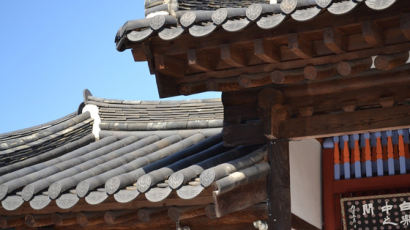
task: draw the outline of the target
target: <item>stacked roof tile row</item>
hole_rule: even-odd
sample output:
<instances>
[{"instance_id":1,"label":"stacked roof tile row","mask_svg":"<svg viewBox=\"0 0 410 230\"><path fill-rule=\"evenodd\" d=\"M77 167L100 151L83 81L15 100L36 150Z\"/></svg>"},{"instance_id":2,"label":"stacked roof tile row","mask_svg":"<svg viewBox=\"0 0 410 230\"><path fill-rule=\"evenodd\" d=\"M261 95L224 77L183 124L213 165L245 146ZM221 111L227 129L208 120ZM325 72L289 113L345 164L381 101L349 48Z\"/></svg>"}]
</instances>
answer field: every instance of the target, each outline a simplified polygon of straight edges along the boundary
<instances>
[{"instance_id":1,"label":"stacked roof tile row","mask_svg":"<svg viewBox=\"0 0 410 230\"><path fill-rule=\"evenodd\" d=\"M93 124L88 112L76 116L50 128L54 131L55 141L60 141L63 145L38 153L35 157L12 163L0 168L0 194L1 206L10 212L28 206L35 210L41 210L53 205L63 209L70 209L82 200L91 205L101 204L110 197L120 203L126 203L142 197L152 202L163 201L173 194L183 199L193 199L209 187L222 191L228 191L252 180L265 176L269 170L269 166L264 160L266 156L265 146L247 146L225 147L221 136L222 118L222 106L219 100L168 102L124 101L99 99L88 95L84 104L97 105L104 125L105 109L112 108L119 109L114 113L119 113L129 106L134 107L133 116L142 116L141 120L131 121L114 121L116 125L147 123L144 119L150 117L143 108L149 109L160 122L180 122L181 118L163 110L172 110L172 105L185 111L185 107L193 108L189 115L203 114L207 117L198 117L199 121L219 120L219 125L212 124L208 126L203 124L192 128L131 129L111 129L109 125L99 133L100 139L96 140L89 127L88 134L74 140L65 138L63 132L69 129L73 131L83 128L80 124L88 121ZM47 134L46 129L32 134L40 139ZM9 144L10 149L2 142L0 146L4 146L6 152L15 147ZM16 138L16 142L24 142L27 137ZM193 116L187 116L185 121L195 121ZM209 112L201 114L202 108Z\"/></svg>"},{"instance_id":2,"label":"stacked roof tile row","mask_svg":"<svg viewBox=\"0 0 410 230\"><path fill-rule=\"evenodd\" d=\"M64 145L65 143L77 141L90 133L93 123L89 113L85 113L80 115L71 114L57 120L41 125L26 129L0 135L0 166L2 166L10 164L54 150Z\"/></svg>"},{"instance_id":3,"label":"stacked roof tile row","mask_svg":"<svg viewBox=\"0 0 410 230\"><path fill-rule=\"evenodd\" d=\"M245 4L241 5L239 1L235 1L235 8L230 8L228 2L226 8L220 8L218 9L211 7L213 1L182 1L178 2L180 7L176 9L166 4L154 7L146 12L149 17L149 13L164 12L155 16L126 22L119 30L115 39L118 51L123 51L128 48L128 43L141 42L152 36L157 36L164 40L171 40L176 38L185 33L188 33L194 37L202 37L207 36L220 28L228 32L236 32L242 30L251 25L255 24L262 29L273 29L285 21L289 18L298 21L306 21L312 19L324 11L328 12L335 15L342 15L350 12L359 5L365 5L373 10L382 10L391 6L396 0L381 1L371 0L358 1L354 0L300 0L296 1L296 6L294 1L283 0L273 4L256 2L254 0L252 5Z\"/></svg>"}]
</instances>

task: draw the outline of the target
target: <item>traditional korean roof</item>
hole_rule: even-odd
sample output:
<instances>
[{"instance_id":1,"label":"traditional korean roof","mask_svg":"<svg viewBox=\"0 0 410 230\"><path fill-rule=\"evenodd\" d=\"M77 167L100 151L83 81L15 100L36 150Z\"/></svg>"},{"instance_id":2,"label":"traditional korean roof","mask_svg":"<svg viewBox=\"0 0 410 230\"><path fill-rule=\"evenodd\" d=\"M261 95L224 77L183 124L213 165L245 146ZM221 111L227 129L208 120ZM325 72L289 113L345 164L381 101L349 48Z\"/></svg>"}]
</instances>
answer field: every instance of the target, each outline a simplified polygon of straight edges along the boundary
<instances>
[{"instance_id":1,"label":"traditional korean roof","mask_svg":"<svg viewBox=\"0 0 410 230\"><path fill-rule=\"evenodd\" d=\"M70 114L62 118L37 126L12 132L6 133L0 135L0 167L22 161L32 157L36 157L52 150L62 149L65 144L76 142L80 139L84 138L86 144L92 140L84 137L90 134L93 124L93 120L88 112L83 114L78 115L75 113ZM51 155L55 156L59 154L55 150L56 154Z\"/></svg>"},{"instance_id":2,"label":"traditional korean roof","mask_svg":"<svg viewBox=\"0 0 410 230\"><path fill-rule=\"evenodd\" d=\"M293 20L301 22L309 20L326 11L331 14L338 15L342 15L350 12L360 5L365 5L372 10L382 10L391 6L396 0L365 0L361 1L353 0L294 0L272 1L263 0L255 1L208 1L185 0L163 1L154 0L150 1L146 1L146 18L142 19L127 21L119 30L115 39L118 51L123 51L128 48L133 43L138 43L143 41L150 37L158 36L161 40L171 40L187 33L194 37L204 37L216 31L236 32L255 24L260 28L265 30L269 30L274 28L288 20Z\"/></svg>"},{"instance_id":3,"label":"traditional korean roof","mask_svg":"<svg viewBox=\"0 0 410 230\"><path fill-rule=\"evenodd\" d=\"M27 157L12 161L2 161L3 165L0 169L0 196L1 204L0 215L6 215L10 212L37 213L48 213L98 210L94 206L108 202L119 204L108 208L117 209L135 207L136 202L156 202L160 206L169 199L195 200L200 199L212 202L209 194L213 192L224 193L263 177L268 174L269 166L264 160L266 154L265 147L261 145L228 147L224 146L221 133L223 110L220 100L213 99L182 101L131 101L111 100L94 97L86 91L81 115L72 114L62 119L34 128L2 135L0 157L21 153L15 149L23 148ZM100 131L95 136L95 127L101 120ZM89 106L98 108L98 115L93 114ZM106 210L108 206L103 205L101 210Z\"/></svg>"}]
</instances>

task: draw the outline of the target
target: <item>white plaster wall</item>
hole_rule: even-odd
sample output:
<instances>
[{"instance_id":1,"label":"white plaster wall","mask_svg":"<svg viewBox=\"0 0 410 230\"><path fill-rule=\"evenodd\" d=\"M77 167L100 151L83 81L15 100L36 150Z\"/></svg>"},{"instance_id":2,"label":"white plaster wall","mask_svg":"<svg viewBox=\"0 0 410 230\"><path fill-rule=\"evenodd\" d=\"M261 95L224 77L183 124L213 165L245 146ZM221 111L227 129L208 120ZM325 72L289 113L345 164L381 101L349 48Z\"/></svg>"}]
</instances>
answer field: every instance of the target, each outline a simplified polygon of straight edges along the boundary
<instances>
[{"instance_id":1,"label":"white plaster wall","mask_svg":"<svg viewBox=\"0 0 410 230\"><path fill-rule=\"evenodd\" d=\"M319 142L315 140L306 140L302 141L292 141L289 146L290 156L290 173L291 195L291 209L293 213L313 225L321 229L322 225L322 217L321 172L321 146Z\"/></svg>"},{"instance_id":2,"label":"white plaster wall","mask_svg":"<svg viewBox=\"0 0 410 230\"><path fill-rule=\"evenodd\" d=\"M94 120L92 132L96 139L97 140L99 140L100 126L101 120L99 114L99 110L97 106L96 105L88 104L83 108L82 113L89 112L90 112L91 117Z\"/></svg>"}]
</instances>

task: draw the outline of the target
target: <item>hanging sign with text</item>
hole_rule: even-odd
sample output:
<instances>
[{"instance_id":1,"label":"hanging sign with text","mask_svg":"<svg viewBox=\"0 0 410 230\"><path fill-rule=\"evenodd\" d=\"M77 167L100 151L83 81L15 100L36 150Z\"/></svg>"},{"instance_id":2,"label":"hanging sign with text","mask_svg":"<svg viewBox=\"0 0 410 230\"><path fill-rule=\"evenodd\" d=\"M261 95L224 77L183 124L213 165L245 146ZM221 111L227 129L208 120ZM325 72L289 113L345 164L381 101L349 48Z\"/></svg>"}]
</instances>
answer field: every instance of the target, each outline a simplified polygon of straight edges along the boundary
<instances>
[{"instance_id":1,"label":"hanging sign with text","mask_svg":"<svg viewBox=\"0 0 410 230\"><path fill-rule=\"evenodd\" d=\"M364 230L397 229L410 229L410 193L402 193L400 194L394 194L371 196L344 198L341 199L342 214L344 230Z\"/></svg>"}]
</instances>

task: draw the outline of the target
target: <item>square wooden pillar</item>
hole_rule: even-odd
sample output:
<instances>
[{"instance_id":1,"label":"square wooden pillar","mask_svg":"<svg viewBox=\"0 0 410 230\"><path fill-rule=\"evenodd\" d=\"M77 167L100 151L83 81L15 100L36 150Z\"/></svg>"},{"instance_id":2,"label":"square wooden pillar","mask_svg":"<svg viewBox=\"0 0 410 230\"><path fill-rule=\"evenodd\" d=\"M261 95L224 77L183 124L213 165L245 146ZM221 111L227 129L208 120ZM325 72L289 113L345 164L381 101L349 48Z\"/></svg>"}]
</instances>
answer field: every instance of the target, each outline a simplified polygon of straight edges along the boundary
<instances>
[{"instance_id":1,"label":"square wooden pillar","mask_svg":"<svg viewBox=\"0 0 410 230\"><path fill-rule=\"evenodd\" d=\"M271 140L268 145L268 151L269 161L271 168L267 183L268 199L268 222L269 230L291 230L291 204L290 181L289 149L289 141L284 139L278 139L276 140Z\"/></svg>"}]
</instances>

